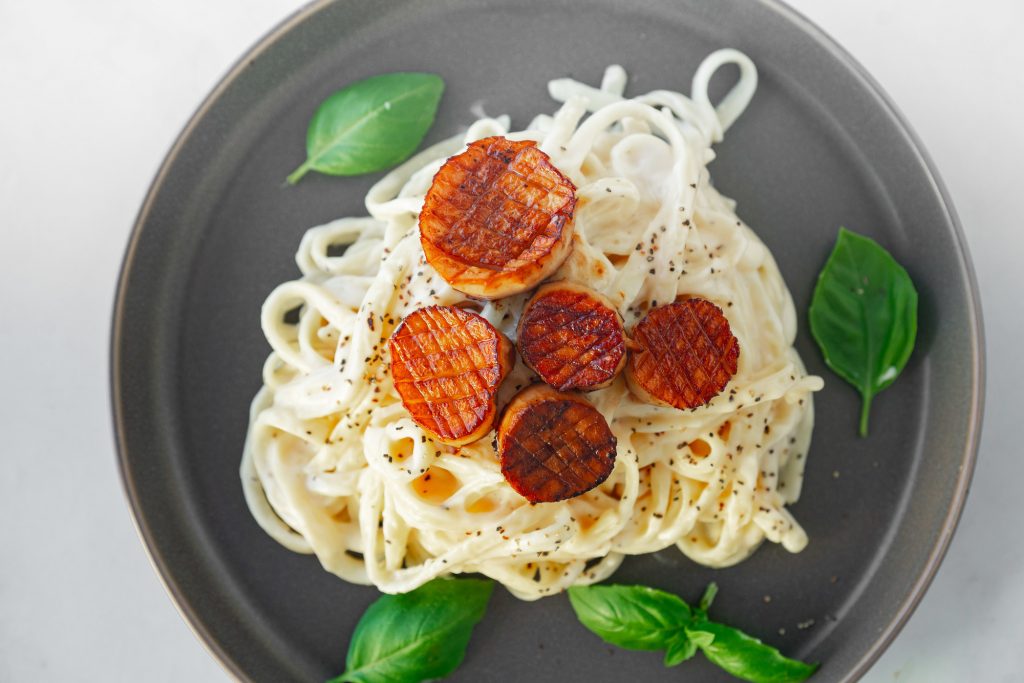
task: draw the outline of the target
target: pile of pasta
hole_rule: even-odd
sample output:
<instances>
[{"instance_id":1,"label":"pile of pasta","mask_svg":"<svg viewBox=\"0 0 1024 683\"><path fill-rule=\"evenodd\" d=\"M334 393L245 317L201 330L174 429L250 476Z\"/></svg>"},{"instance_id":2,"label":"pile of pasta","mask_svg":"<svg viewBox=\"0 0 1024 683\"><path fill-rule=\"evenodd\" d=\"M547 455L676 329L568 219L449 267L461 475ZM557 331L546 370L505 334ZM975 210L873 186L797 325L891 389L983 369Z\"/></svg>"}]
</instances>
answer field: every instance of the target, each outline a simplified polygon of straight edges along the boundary
<instances>
[{"instance_id":1,"label":"pile of pasta","mask_svg":"<svg viewBox=\"0 0 1024 683\"><path fill-rule=\"evenodd\" d=\"M262 327L273 350L264 366L263 387L253 402L241 470L246 499L257 521L270 535L292 551L315 554L325 569L350 582L372 584L387 593L405 592L444 574L478 572L501 582L516 596L530 600L609 577L626 556L658 551L673 545L697 563L722 568L744 560L766 539L798 553L808 538L786 507L798 499L813 425L812 393L822 387L822 379L808 375L793 345L797 321L792 299L770 252L711 183L706 166L714 157L713 146L745 108L756 88L756 70L748 58L735 50L721 50L708 56L697 70L689 96L665 90L625 99L626 73L611 66L597 89L567 78L550 82L548 89L561 106L553 115L539 115L523 130L511 131L508 117L481 117L463 134L426 149L381 179L366 196L367 217L343 218L307 231L295 257L303 277L276 287L263 306ZM652 308L688 296L702 297L721 307L742 350L736 374L724 390L703 406L688 410L652 405L632 394L623 377L586 396L609 424L618 444L613 473L594 489L565 501L530 504L503 479L492 434L459 448L436 442L411 419L392 384L386 341L407 314L426 305L464 305L467 296L450 287L426 261L419 241L418 216L436 171L470 142L494 135L533 141L577 188L572 251L552 278L585 284L610 299L629 329ZM514 342L520 313L530 292L477 304L481 315ZM739 66L740 79L717 107L710 102L707 86L715 70L727 63ZM499 407L537 378L519 361L500 387Z\"/></svg>"}]
</instances>

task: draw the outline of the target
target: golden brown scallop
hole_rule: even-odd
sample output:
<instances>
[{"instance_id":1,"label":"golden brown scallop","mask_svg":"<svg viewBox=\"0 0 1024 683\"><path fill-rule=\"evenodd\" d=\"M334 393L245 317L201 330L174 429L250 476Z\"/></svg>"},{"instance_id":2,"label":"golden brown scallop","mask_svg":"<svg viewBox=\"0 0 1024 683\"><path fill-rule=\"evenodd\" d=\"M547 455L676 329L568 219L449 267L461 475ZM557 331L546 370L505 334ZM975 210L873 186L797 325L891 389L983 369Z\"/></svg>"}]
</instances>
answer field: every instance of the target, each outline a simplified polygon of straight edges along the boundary
<instances>
[{"instance_id":1,"label":"golden brown scallop","mask_svg":"<svg viewBox=\"0 0 1024 683\"><path fill-rule=\"evenodd\" d=\"M736 373L739 355L739 345L722 310L710 301L696 297L653 308L632 330L632 340L640 348L632 353L627 369L627 380L633 393L648 402L683 409L695 408L706 404L724 388Z\"/></svg>"},{"instance_id":2,"label":"golden brown scallop","mask_svg":"<svg viewBox=\"0 0 1024 683\"><path fill-rule=\"evenodd\" d=\"M455 446L467 444L484 436L492 427L497 414L496 396L501 382L514 365L515 355L512 343L481 316L472 311L452 306L430 306L415 311L406 317L389 339L392 379L404 405L415 422L439 441Z\"/></svg>"},{"instance_id":3,"label":"golden brown scallop","mask_svg":"<svg viewBox=\"0 0 1024 683\"><path fill-rule=\"evenodd\" d=\"M572 221L575 204L575 187L531 141L512 141L496 135L471 143L466 151L448 159L434 177L419 218L421 243L426 259L453 288L473 297L495 299L528 290L555 271L568 255L572 244Z\"/></svg>"},{"instance_id":4,"label":"golden brown scallop","mask_svg":"<svg viewBox=\"0 0 1024 683\"><path fill-rule=\"evenodd\" d=\"M544 284L525 305L517 331L517 345L525 363L539 375L543 381L561 391L576 390L589 391L608 386L623 367L626 359L626 339L622 321L610 300L597 292L578 284L563 281Z\"/></svg>"},{"instance_id":5,"label":"golden brown scallop","mask_svg":"<svg viewBox=\"0 0 1024 683\"><path fill-rule=\"evenodd\" d=\"M497 444L502 474L515 491L533 503L553 502L577 496L597 486L612 473L616 452L616 440L603 416L583 396L558 392L544 384L535 384L520 392L513 398L505 410L498 429Z\"/></svg>"}]
</instances>

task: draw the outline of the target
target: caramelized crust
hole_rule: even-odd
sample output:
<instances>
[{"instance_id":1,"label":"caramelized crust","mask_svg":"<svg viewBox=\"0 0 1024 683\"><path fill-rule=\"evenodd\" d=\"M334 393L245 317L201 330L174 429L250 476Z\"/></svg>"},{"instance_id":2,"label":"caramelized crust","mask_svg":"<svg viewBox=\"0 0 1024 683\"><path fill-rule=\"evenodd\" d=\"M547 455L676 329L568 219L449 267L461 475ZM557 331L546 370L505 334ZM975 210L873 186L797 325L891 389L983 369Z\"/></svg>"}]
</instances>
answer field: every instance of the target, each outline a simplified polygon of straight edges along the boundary
<instances>
[{"instance_id":1,"label":"caramelized crust","mask_svg":"<svg viewBox=\"0 0 1024 683\"><path fill-rule=\"evenodd\" d=\"M415 311L405 318L389 339L392 379L404 405L415 422L439 441L452 445L463 445L479 439L492 428L497 412L496 397L499 386L514 364L515 357L511 342L480 315L460 307L430 306Z\"/></svg>"},{"instance_id":2,"label":"caramelized crust","mask_svg":"<svg viewBox=\"0 0 1024 683\"><path fill-rule=\"evenodd\" d=\"M737 371L739 345L722 310L710 301L695 297L652 309L633 329L632 340L641 349L632 353L627 370L627 379L633 392L645 401L682 409L696 408L707 403L725 387Z\"/></svg>"},{"instance_id":3,"label":"caramelized crust","mask_svg":"<svg viewBox=\"0 0 1024 683\"><path fill-rule=\"evenodd\" d=\"M517 345L525 363L537 373L543 381L561 391L574 390L589 391L608 386L624 365L626 357L625 335L622 321L611 302L604 296L586 287L568 282L556 282L543 285L524 307L517 331Z\"/></svg>"},{"instance_id":4,"label":"caramelized crust","mask_svg":"<svg viewBox=\"0 0 1024 683\"><path fill-rule=\"evenodd\" d=\"M496 135L471 143L466 151L448 159L434 177L419 218L421 244L427 260L452 287L474 297L492 299L507 296L530 289L557 269L571 249L573 211L575 206L575 186L551 164L548 155L536 148L534 141L511 141Z\"/></svg>"},{"instance_id":5,"label":"caramelized crust","mask_svg":"<svg viewBox=\"0 0 1024 683\"><path fill-rule=\"evenodd\" d=\"M497 446L503 475L513 489L532 503L553 502L578 496L603 482L613 470L616 451L616 440L603 416L587 401L578 395L560 393L543 384L536 384L518 393L506 408L498 430Z\"/></svg>"}]
</instances>

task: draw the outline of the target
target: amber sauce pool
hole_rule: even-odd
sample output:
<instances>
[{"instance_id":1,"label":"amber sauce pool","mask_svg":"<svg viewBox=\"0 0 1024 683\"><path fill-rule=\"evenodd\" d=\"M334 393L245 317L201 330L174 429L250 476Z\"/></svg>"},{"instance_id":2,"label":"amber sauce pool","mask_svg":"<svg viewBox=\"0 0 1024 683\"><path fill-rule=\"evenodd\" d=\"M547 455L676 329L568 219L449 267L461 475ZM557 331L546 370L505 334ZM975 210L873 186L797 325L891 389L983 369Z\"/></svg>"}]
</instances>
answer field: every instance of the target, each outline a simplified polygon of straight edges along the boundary
<instances>
[{"instance_id":1,"label":"amber sauce pool","mask_svg":"<svg viewBox=\"0 0 1024 683\"><path fill-rule=\"evenodd\" d=\"M423 501L435 504L441 504L453 495L458 488L460 481L450 472L442 467L433 466L413 481L413 490Z\"/></svg>"}]
</instances>

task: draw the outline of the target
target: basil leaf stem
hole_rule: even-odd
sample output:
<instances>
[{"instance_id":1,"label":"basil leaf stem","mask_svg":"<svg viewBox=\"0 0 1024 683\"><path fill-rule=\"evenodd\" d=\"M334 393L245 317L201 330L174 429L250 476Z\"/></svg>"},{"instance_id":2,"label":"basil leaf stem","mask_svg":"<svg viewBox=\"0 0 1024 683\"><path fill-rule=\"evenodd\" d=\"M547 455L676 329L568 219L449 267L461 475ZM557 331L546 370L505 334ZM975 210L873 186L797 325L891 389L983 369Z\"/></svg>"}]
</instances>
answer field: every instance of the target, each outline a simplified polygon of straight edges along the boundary
<instances>
[{"instance_id":1,"label":"basil leaf stem","mask_svg":"<svg viewBox=\"0 0 1024 683\"><path fill-rule=\"evenodd\" d=\"M700 616L705 617L718 591L717 583L711 581L706 588L700 600L698 608L698 612Z\"/></svg>"}]
</instances>

